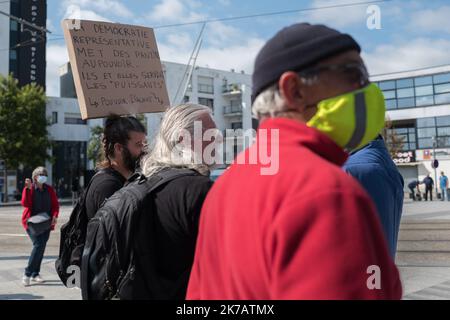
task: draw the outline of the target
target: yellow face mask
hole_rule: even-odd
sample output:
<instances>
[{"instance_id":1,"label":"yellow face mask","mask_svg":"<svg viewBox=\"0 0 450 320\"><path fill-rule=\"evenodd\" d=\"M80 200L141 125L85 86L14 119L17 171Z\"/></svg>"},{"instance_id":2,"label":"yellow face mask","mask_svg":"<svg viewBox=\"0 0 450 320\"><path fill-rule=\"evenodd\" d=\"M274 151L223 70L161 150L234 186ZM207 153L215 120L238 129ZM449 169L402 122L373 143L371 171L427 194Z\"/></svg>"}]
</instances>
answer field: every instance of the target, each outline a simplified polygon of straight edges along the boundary
<instances>
[{"instance_id":1,"label":"yellow face mask","mask_svg":"<svg viewBox=\"0 0 450 320\"><path fill-rule=\"evenodd\" d=\"M324 100L320 101L317 106L317 112L307 124L309 126L317 129L329 137L345 150L350 151L356 150L362 148L375 138L381 131L384 126L385 116L385 106L384 97L381 91L375 84L372 83L358 90Z\"/></svg>"}]
</instances>

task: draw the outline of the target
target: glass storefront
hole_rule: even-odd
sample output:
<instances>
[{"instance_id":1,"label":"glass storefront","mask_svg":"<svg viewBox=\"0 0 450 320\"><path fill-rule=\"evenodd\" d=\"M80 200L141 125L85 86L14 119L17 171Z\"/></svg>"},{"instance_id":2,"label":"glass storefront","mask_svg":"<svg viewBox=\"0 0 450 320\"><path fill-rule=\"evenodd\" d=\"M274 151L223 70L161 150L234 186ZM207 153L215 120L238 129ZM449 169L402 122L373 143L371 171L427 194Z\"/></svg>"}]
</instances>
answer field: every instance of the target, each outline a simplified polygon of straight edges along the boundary
<instances>
[{"instance_id":1,"label":"glass storefront","mask_svg":"<svg viewBox=\"0 0 450 320\"><path fill-rule=\"evenodd\" d=\"M79 186L86 172L87 159L86 155L87 149L87 143L83 141L56 141L53 150L53 157L58 160L53 165L53 185L57 192L59 197L70 197L73 189Z\"/></svg>"}]
</instances>

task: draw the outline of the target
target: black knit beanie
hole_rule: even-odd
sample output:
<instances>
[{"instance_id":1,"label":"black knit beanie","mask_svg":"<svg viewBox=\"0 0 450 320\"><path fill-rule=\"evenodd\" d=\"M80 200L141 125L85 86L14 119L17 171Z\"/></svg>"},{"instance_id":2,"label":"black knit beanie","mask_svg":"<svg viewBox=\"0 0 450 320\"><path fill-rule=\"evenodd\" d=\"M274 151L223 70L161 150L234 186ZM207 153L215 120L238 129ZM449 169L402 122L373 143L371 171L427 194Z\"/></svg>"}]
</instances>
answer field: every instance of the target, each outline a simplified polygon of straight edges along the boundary
<instances>
[{"instance_id":1,"label":"black knit beanie","mask_svg":"<svg viewBox=\"0 0 450 320\"><path fill-rule=\"evenodd\" d=\"M282 74L287 71L300 71L324 59L348 50L356 50L360 52L360 47L356 41L349 35L327 27L323 25L312 25L308 23L298 23L285 28L280 31L265 44L256 57L252 79L253 80L252 95L252 103L258 95L265 89L276 82Z\"/></svg>"}]
</instances>

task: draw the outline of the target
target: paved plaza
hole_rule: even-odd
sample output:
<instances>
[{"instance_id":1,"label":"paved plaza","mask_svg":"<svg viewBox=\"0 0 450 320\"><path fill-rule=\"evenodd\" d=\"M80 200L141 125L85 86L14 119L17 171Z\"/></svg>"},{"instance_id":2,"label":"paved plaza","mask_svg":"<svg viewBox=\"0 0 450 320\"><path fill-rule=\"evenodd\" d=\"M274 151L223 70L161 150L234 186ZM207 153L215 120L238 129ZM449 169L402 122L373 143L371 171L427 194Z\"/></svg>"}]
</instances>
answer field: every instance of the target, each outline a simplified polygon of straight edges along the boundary
<instances>
[{"instance_id":1,"label":"paved plaza","mask_svg":"<svg viewBox=\"0 0 450 320\"><path fill-rule=\"evenodd\" d=\"M396 261L401 274L404 291L404 299L450 299L450 202L414 202L406 200L403 214ZM71 210L71 206L63 204L57 230L53 232L47 245L46 253L42 264L41 275L47 281L42 284L35 284L29 287L22 287L21 278L31 250L31 243L20 223L22 209L18 206L0 207L0 300L21 299L78 300L82 298L78 288L68 289L61 284L54 268L54 263L58 253L59 243L59 227L68 220Z\"/></svg>"}]
</instances>

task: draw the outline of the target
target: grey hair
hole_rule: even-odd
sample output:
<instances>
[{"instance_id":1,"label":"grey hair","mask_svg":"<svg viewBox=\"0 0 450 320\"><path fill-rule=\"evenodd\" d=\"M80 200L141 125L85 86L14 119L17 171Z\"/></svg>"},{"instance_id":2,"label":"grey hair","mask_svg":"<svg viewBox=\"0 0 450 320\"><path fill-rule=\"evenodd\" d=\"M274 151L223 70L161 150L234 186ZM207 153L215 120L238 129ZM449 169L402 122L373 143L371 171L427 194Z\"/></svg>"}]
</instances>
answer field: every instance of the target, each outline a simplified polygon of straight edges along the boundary
<instances>
[{"instance_id":1,"label":"grey hair","mask_svg":"<svg viewBox=\"0 0 450 320\"><path fill-rule=\"evenodd\" d=\"M285 112L286 106L284 99L280 94L277 82L275 84L267 88L258 95L252 105L252 113L257 119L261 119L263 117L276 117L280 113Z\"/></svg>"},{"instance_id":2,"label":"grey hair","mask_svg":"<svg viewBox=\"0 0 450 320\"><path fill-rule=\"evenodd\" d=\"M143 158L141 166L143 174L148 177L152 176L165 168L187 168L192 169L207 177L210 173L210 168L207 164L197 163L191 160L180 163L173 158L173 153L179 146L179 141L180 133L184 130L188 131L192 136L194 132L194 123L199 120L204 114L209 115L212 119L212 113L209 107L197 104L182 104L169 108L166 112L161 122L159 130L155 138L153 146L148 155ZM187 151L192 152L192 150Z\"/></svg>"},{"instance_id":3,"label":"grey hair","mask_svg":"<svg viewBox=\"0 0 450 320\"><path fill-rule=\"evenodd\" d=\"M264 90L257 96L252 105L252 110L253 116L260 120L261 118L266 117L277 117L281 114L287 111L287 106L284 99L281 95L278 86L277 82ZM301 82L306 86L310 86L315 84L318 80L316 76L310 77L299 76Z\"/></svg>"},{"instance_id":4,"label":"grey hair","mask_svg":"<svg viewBox=\"0 0 450 320\"><path fill-rule=\"evenodd\" d=\"M32 179L33 179L38 176L41 175L45 175L47 176L48 174L47 169L45 167L41 166L40 166L36 168L35 168L32 173Z\"/></svg>"}]
</instances>

